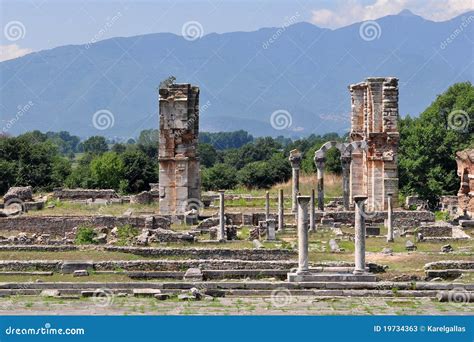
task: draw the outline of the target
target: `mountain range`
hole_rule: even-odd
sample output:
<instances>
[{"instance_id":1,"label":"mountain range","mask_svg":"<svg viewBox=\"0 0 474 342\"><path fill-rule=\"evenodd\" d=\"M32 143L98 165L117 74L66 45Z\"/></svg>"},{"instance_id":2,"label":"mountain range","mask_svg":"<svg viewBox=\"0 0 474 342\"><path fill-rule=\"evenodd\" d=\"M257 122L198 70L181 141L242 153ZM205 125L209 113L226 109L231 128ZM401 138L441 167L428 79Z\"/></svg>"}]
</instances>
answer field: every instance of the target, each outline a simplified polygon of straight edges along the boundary
<instances>
[{"instance_id":1,"label":"mountain range","mask_svg":"<svg viewBox=\"0 0 474 342\"><path fill-rule=\"evenodd\" d=\"M432 22L405 10L397 15L385 16L374 21L359 23L333 30L318 27L305 22L274 28L265 28L251 32L211 33L194 40L169 33L160 33L108 39L91 44L64 46L32 53L22 57L0 63L1 111L0 131L15 135L28 130L55 131L66 130L79 136L104 135L110 137L134 137L143 129L158 128L158 87L161 81L172 74L178 83L191 83L200 86L200 130L205 131L229 131L244 129L257 136L266 135L305 136L312 133L345 132L349 129L350 97L347 86L373 76L394 76L399 78L400 96L400 115L418 115L441 93L456 82L474 81L474 12L469 12L445 22Z\"/></svg>"}]
</instances>

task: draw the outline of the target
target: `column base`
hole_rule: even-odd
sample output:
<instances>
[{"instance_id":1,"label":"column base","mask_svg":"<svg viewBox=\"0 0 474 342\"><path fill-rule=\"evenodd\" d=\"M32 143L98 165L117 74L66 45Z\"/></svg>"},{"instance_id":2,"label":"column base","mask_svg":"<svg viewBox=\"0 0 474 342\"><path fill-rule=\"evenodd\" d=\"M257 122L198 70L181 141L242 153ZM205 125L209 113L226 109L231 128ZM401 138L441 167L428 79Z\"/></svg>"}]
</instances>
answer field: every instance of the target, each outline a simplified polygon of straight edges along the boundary
<instances>
[{"instance_id":1,"label":"column base","mask_svg":"<svg viewBox=\"0 0 474 342\"><path fill-rule=\"evenodd\" d=\"M290 282L375 282L376 280L375 275L367 273L358 274L344 273L334 273L318 272L314 273L312 272L308 272L304 274L298 274L298 271L293 273L287 273L287 281Z\"/></svg>"}]
</instances>

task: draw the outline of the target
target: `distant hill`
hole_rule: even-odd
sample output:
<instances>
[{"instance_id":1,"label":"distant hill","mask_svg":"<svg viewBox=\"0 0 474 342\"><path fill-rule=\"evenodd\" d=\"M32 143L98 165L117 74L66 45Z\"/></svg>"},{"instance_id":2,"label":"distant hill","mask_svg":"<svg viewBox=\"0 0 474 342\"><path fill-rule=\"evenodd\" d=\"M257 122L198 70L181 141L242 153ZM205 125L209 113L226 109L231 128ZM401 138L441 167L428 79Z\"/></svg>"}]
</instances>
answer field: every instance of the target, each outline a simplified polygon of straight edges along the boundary
<instances>
[{"instance_id":1,"label":"distant hill","mask_svg":"<svg viewBox=\"0 0 474 342\"><path fill-rule=\"evenodd\" d=\"M365 31L367 41L361 38L361 22L335 30L323 29L308 23L298 23L285 28L267 28L252 32L236 32L221 34L209 34L195 41L189 41L177 35L166 33L151 34L126 38L113 38L90 45L70 45L33 53L23 57L0 63L1 107L1 129L7 125L10 135L34 129L45 131L67 130L76 135L136 136L141 129L158 127L158 102L157 87L162 80L170 75L176 76L178 82L189 82L201 86L201 130L206 131L229 131L243 129L255 135L279 135L294 136L325 133L332 131L343 132L349 128L350 99L347 86L370 76L397 76L400 80L400 113L417 115L454 82L474 80L473 52L474 30L474 11L445 22L431 22L404 10L401 14L383 17ZM102 109L113 112L113 126L103 131L96 129L92 122L93 114ZM277 110L287 110L291 116L291 126L283 130L275 130L270 123L271 114ZM28 109L19 112L19 108L29 104Z\"/></svg>"}]
</instances>

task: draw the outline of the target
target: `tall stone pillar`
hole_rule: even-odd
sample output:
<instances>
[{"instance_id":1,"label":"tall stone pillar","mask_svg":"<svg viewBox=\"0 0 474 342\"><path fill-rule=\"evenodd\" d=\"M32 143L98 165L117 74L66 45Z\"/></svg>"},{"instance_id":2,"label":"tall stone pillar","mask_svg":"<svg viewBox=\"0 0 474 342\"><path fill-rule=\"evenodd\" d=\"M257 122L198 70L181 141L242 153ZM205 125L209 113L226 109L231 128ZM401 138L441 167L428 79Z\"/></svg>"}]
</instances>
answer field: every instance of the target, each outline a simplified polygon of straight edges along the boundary
<instances>
[{"instance_id":1,"label":"tall stone pillar","mask_svg":"<svg viewBox=\"0 0 474 342\"><path fill-rule=\"evenodd\" d=\"M365 243L366 235L364 210L364 201L367 200L367 196L354 196L355 208L355 265L354 274L361 274L365 273Z\"/></svg>"},{"instance_id":2,"label":"tall stone pillar","mask_svg":"<svg viewBox=\"0 0 474 342\"><path fill-rule=\"evenodd\" d=\"M218 236L218 240L223 241L225 241L226 237L225 230L225 210L224 197L225 193L223 190L219 191L219 225Z\"/></svg>"},{"instance_id":3,"label":"tall stone pillar","mask_svg":"<svg viewBox=\"0 0 474 342\"><path fill-rule=\"evenodd\" d=\"M297 196L298 212L297 218L298 240L298 269L296 273L299 275L309 273L308 247L308 208L310 197L308 196Z\"/></svg>"},{"instance_id":4,"label":"tall stone pillar","mask_svg":"<svg viewBox=\"0 0 474 342\"><path fill-rule=\"evenodd\" d=\"M387 210L387 193L393 193L392 204L394 208L398 207L398 175L397 160L399 139L398 122L398 79L391 77L371 77L360 83L349 86L351 95L352 109L350 138L351 142L366 140L368 146L367 153L362 154L358 151L353 154L350 176L352 196L363 194L368 195L367 207L368 211Z\"/></svg>"},{"instance_id":5,"label":"tall stone pillar","mask_svg":"<svg viewBox=\"0 0 474 342\"><path fill-rule=\"evenodd\" d=\"M279 189L278 198L278 228L279 232L283 232L284 230L284 198L283 189Z\"/></svg>"},{"instance_id":6,"label":"tall stone pillar","mask_svg":"<svg viewBox=\"0 0 474 342\"><path fill-rule=\"evenodd\" d=\"M160 123L159 140L159 212L166 215L181 214L196 206L200 201L200 178L198 153L199 117L199 88L190 84L170 84L165 87L159 89L159 119Z\"/></svg>"},{"instance_id":7,"label":"tall stone pillar","mask_svg":"<svg viewBox=\"0 0 474 342\"><path fill-rule=\"evenodd\" d=\"M316 231L315 218L315 189L311 189L310 205L309 206L310 210L309 215L310 219L309 220L310 224L309 229L310 231L315 232Z\"/></svg>"},{"instance_id":8,"label":"tall stone pillar","mask_svg":"<svg viewBox=\"0 0 474 342\"><path fill-rule=\"evenodd\" d=\"M270 218L270 198L269 191L266 191L265 198L265 219L268 221Z\"/></svg>"},{"instance_id":9,"label":"tall stone pillar","mask_svg":"<svg viewBox=\"0 0 474 342\"><path fill-rule=\"evenodd\" d=\"M341 156L342 173L343 181L343 205L345 210L349 210L350 200L350 173L351 157L346 155L347 156Z\"/></svg>"},{"instance_id":10,"label":"tall stone pillar","mask_svg":"<svg viewBox=\"0 0 474 342\"><path fill-rule=\"evenodd\" d=\"M299 192L299 175L302 157L301 153L296 149L290 151L289 161L290 161L292 169L292 212L295 213L297 212L297 195Z\"/></svg>"},{"instance_id":11,"label":"tall stone pillar","mask_svg":"<svg viewBox=\"0 0 474 342\"><path fill-rule=\"evenodd\" d=\"M387 200L387 242L393 242L394 240L393 221L393 217L392 198L392 194L390 193L386 195L388 196Z\"/></svg>"},{"instance_id":12,"label":"tall stone pillar","mask_svg":"<svg viewBox=\"0 0 474 342\"><path fill-rule=\"evenodd\" d=\"M324 170L325 158L321 158L317 157L315 159L315 163L317 170L317 179L318 201L318 210L323 211L324 211Z\"/></svg>"}]
</instances>

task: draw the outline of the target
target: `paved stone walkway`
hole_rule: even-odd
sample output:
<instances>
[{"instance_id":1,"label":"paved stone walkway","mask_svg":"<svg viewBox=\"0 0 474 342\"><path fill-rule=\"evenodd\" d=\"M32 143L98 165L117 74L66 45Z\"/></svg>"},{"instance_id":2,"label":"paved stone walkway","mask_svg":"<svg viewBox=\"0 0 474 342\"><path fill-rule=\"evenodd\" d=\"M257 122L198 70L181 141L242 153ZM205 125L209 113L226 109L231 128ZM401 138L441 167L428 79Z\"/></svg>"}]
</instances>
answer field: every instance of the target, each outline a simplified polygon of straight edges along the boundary
<instances>
[{"instance_id":1,"label":"paved stone walkway","mask_svg":"<svg viewBox=\"0 0 474 342\"><path fill-rule=\"evenodd\" d=\"M474 311L474 303L440 303L435 300L427 298L418 298L414 299L402 298L319 298L288 296L281 293L272 298L239 297L217 298L213 300L191 301L179 301L175 299L164 301L159 301L153 298L114 297L103 299L86 298L76 299L46 298L29 296L13 297L0 299L0 315L138 315L142 314L153 315L472 315Z\"/></svg>"}]
</instances>

